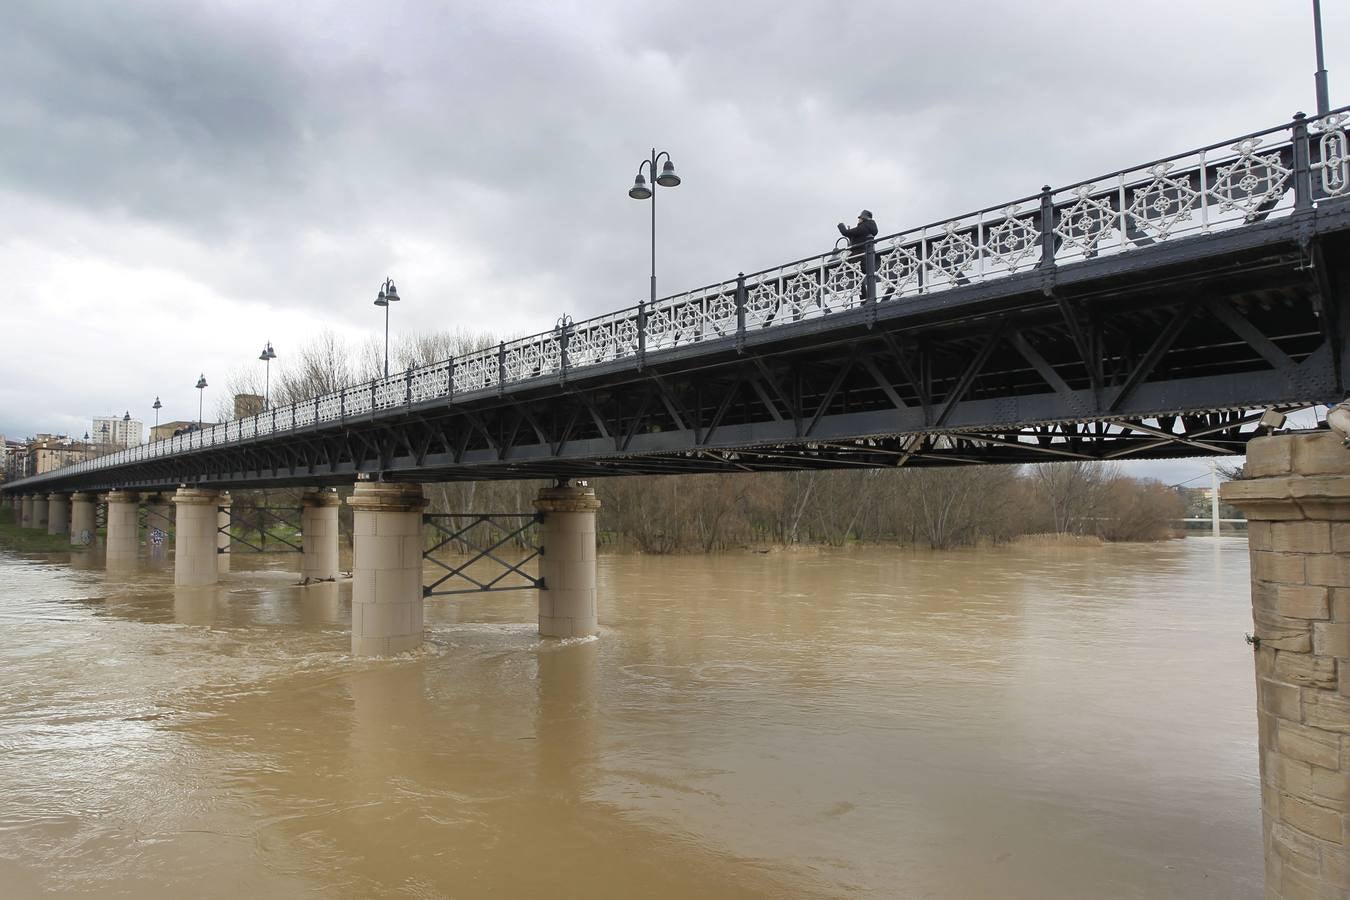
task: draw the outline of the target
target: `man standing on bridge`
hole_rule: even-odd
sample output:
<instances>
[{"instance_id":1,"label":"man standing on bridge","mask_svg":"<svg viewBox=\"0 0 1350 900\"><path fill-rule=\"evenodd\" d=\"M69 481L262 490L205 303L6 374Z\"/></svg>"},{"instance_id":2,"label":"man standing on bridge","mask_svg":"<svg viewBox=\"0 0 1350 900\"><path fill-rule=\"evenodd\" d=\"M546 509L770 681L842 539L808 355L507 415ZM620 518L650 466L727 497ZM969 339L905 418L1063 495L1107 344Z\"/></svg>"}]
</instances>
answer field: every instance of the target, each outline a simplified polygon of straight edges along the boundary
<instances>
[{"instance_id":1,"label":"man standing on bridge","mask_svg":"<svg viewBox=\"0 0 1350 900\"><path fill-rule=\"evenodd\" d=\"M860 254L865 251L866 243L878 234L878 227L870 211L865 209L860 212L857 225L848 229L842 222L837 225L839 232L850 241L850 248L853 253Z\"/></svg>"},{"instance_id":2,"label":"man standing on bridge","mask_svg":"<svg viewBox=\"0 0 1350 900\"><path fill-rule=\"evenodd\" d=\"M878 233L878 227L869 210L863 208L858 217L858 224L852 228L848 228L841 222L837 226L841 234L850 241L850 250L849 262L857 267L861 273L866 269L863 256L869 243ZM860 292L859 301L866 303L865 287L860 284Z\"/></svg>"}]
</instances>

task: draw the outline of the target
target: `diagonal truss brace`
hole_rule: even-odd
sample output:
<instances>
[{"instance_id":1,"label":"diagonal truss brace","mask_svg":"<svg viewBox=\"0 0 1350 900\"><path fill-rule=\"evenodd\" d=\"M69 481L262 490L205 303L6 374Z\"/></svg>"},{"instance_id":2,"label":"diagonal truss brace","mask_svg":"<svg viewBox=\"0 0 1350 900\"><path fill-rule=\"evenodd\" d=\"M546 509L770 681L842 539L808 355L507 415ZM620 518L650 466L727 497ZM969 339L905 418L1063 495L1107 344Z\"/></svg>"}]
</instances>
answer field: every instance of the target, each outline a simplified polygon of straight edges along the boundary
<instances>
[{"instance_id":1,"label":"diagonal truss brace","mask_svg":"<svg viewBox=\"0 0 1350 900\"><path fill-rule=\"evenodd\" d=\"M424 514L423 521L438 532L438 543L423 552L423 558L444 570L445 574L423 587L423 597L516 590L544 589L543 579L532 576L522 568L541 555L540 548L526 537L527 532L543 518L538 514L483 513L479 514ZM433 555L452 543L459 543L475 551L471 557L458 565L451 565ZM483 582L468 573L470 567L485 559L501 567L502 571L495 577ZM508 561L500 554L500 549L517 538L525 543L526 556L514 562ZM486 546L480 546L472 537L473 529L484 524L496 531L495 539ZM474 586L441 590L441 586L452 579L461 579ZM500 584L503 580L513 575L524 580L524 584Z\"/></svg>"},{"instance_id":2,"label":"diagonal truss brace","mask_svg":"<svg viewBox=\"0 0 1350 900\"><path fill-rule=\"evenodd\" d=\"M273 530L276 524L284 525L297 531L301 530L298 523L294 520L286 518L282 513L299 515L299 508L281 507L283 508L253 507L254 511L262 514L265 520L269 520L262 529L259 541L261 546L235 534L231 530L235 522L235 511L231 508L223 508L229 521L226 525L219 526L217 531L230 537L233 542L242 544L255 552L302 552L302 545L295 543ZM267 548L267 542L269 538L283 545L285 549L281 548Z\"/></svg>"}]
</instances>

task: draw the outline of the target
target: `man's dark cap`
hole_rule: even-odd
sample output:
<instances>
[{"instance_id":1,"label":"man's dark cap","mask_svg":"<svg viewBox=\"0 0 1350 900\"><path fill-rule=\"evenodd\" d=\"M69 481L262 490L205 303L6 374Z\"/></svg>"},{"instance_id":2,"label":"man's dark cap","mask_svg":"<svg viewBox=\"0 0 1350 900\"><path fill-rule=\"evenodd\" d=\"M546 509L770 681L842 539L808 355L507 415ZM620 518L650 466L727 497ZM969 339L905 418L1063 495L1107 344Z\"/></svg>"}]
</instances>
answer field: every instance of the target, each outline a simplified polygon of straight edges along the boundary
<instances>
[{"instance_id":1,"label":"man's dark cap","mask_svg":"<svg viewBox=\"0 0 1350 900\"><path fill-rule=\"evenodd\" d=\"M860 212L859 217L866 219L872 219L873 217L871 211L865 209Z\"/></svg>"}]
</instances>

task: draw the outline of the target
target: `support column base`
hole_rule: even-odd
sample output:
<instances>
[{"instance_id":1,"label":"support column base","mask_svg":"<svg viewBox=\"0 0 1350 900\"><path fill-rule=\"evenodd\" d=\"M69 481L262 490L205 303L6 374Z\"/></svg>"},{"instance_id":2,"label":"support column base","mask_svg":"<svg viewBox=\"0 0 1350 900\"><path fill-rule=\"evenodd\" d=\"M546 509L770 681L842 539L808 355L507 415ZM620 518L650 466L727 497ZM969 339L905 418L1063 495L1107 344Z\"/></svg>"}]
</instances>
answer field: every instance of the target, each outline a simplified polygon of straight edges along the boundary
<instances>
[{"instance_id":1,"label":"support column base","mask_svg":"<svg viewBox=\"0 0 1350 900\"><path fill-rule=\"evenodd\" d=\"M339 539L338 513L339 499L336 493L329 489L316 492L308 492L302 496L300 521L302 538L301 585L335 581L338 575L339 565L338 549Z\"/></svg>"},{"instance_id":2,"label":"support column base","mask_svg":"<svg viewBox=\"0 0 1350 900\"><path fill-rule=\"evenodd\" d=\"M543 637L566 638L590 636L598 633L596 577L596 514L601 505L592 488L564 485L542 489L534 502L534 507L542 513L540 572L545 586L538 593L538 633Z\"/></svg>"},{"instance_id":3,"label":"support column base","mask_svg":"<svg viewBox=\"0 0 1350 900\"><path fill-rule=\"evenodd\" d=\"M106 539L105 562L109 570L124 571L135 567L139 553L139 529L138 514L139 494L131 491L111 491L106 496Z\"/></svg>"},{"instance_id":4,"label":"support column base","mask_svg":"<svg viewBox=\"0 0 1350 900\"><path fill-rule=\"evenodd\" d=\"M416 649L423 640L422 539L422 511L426 504L419 484L359 482L347 503L354 509L352 616L352 653L356 656L384 656Z\"/></svg>"},{"instance_id":5,"label":"support column base","mask_svg":"<svg viewBox=\"0 0 1350 900\"><path fill-rule=\"evenodd\" d=\"M70 542L72 546L85 547L93 543L96 531L95 496L89 493L77 492L71 496L71 515Z\"/></svg>"},{"instance_id":6,"label":"support column base","mask_svg":"<svg viewBox=\"0 0 1350 900\"><path fill-rule=\"evenodd\" d=\"M176 511L176 533L174 564L174 580L177 587L214 585L218 581L217 556L217 509L220 495L215 491L181 486L172 498Z\"/></svg>"}]
</instances>

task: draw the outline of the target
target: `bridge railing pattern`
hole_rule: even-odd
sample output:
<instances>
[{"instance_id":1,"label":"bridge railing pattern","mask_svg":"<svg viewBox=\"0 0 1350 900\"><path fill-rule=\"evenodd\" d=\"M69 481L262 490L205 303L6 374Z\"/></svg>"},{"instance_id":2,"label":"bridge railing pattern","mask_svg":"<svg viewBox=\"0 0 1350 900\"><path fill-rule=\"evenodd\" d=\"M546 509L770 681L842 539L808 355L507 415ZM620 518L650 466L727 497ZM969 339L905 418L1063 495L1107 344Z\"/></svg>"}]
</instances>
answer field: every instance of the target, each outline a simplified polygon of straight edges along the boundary
<instances>
[{"instance_id":1,"label":"bridge railing pattern","mask_svg":"<svg viewBox=\"0 0 1350 900\"><path fill-rule=\"evenodd\" d=\"M563 377L572 371L698 343L728 339L871 304L884 304L1058 265L1124 253L1189 236L1237 228L1350 194L1350 106L1313 121L1304 118L1175 155L877 239L868 251L837 250L579 322L564 319L554 329L228 422L86 461L37 478L58 477L372 415L435 400L469 399L537 379Z\"/></svg>"}]
</instances>

